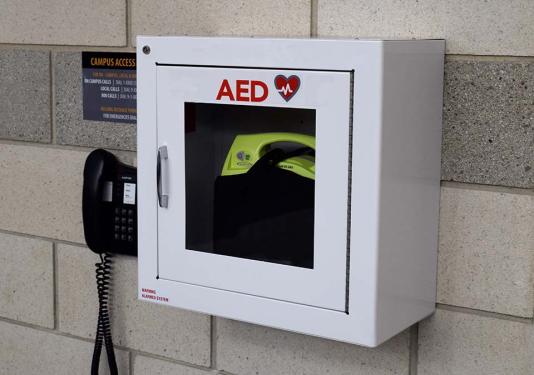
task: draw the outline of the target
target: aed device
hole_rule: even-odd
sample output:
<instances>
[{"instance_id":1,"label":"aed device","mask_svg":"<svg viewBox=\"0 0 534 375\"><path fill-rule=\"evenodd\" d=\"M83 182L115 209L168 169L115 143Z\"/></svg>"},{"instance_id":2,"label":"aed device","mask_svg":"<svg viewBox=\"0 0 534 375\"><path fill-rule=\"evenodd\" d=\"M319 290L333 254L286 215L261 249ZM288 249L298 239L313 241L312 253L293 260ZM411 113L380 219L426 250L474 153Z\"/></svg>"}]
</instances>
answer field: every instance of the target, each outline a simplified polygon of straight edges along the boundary
<instances>
[{"instance_id":1,"label":"aed device","mask_svg":"<svg viewBox=\"0 0 534 375\"><path fill-rule=\"evenodd\" d=\"M282 168L307 178L314 179L315 165L314 158L306 157L314 153L315 147L315 138L309 135L294 133L260 133L262 134L239 135L234 140L225 160L221 176L227 176L241 174L248 172L255 163L269 151L272 151L272 145L276 143L284 142L293 142L307 147L299 151L294 151L297 155L292 155L284 154L284 158L275 165L279 168Z\"/></svg>"},{"instance_id":2,"label":"aed device","mask_svg":"<svg viewBox=\"0 0 534 375\"><path fill-rule=\"evenodd\" d=\"M308 268L313 268L314 252L313 248L314 214L314 164L315 140L313 136L295 133L261 133L236 136L225 160L222 174L215 179L214 186L213 219L213 253L242 258ZM187 247L195 248L195 243L186 244ZM284 141L286 150L278 145Z\"/></svg>"},{"instance_id":3,"label":"aed device","mask_svg":"<svg viewBox=\"0 0 534 375\"><path fill-rule=\"evenodd\" d=\"M181 37L137 37L138 172L138 216L139 296L142 300L361 345L374 347L434 312L435 307L440 181L440 159L444 40L336 40Z\"/></svg>"}]
</instances>

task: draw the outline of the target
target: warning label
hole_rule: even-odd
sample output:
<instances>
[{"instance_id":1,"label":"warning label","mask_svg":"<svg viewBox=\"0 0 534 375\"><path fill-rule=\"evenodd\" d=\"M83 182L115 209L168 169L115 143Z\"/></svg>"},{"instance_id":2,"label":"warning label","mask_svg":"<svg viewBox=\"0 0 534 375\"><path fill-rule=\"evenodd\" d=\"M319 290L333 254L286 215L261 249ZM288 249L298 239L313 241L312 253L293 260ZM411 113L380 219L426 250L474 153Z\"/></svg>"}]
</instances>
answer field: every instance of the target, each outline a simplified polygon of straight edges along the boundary
<instances>
[{"instance_id":1,"label":"warning label","mask_svg":"<svg viewBox=\"0 0 534 375\"><path fill-rule=\"evenodd\" d=\"M142 290L141 297L145 299L158 301L163 302L169 302L169 300L167 297L163 297L158 295L156 290L145 288L141 288L141 292Z\"/></svg>"},{"instance_id":2,"label":"warning label","mask_svg":"<svg viewBox=\"0 0 534 375\"><path fill-rule=\"evenodd\" d=\"M136 123L136 58L135 53L93 52L82 52L83 107L83 116L84 120Z\"/></svg>"}]
</instances>

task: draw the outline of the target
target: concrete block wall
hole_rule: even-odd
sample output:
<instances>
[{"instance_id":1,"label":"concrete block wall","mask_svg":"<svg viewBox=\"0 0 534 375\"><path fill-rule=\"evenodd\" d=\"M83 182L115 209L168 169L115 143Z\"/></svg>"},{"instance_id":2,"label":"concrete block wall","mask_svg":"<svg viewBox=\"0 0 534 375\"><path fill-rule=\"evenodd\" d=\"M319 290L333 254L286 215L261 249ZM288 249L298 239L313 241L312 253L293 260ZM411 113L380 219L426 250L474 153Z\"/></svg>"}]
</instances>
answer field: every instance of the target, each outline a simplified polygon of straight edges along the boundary
<instances>
[{"instance_id":1,"label":"concrete block wall","mask_svg":"<svg viewBox=\"0 0 534 375\"><path fill-rule=\"evenodd\" d=\"M447 38L443 143L442 183L437 313L374 350L136 301L136 259L116 257L113 311L114 334L121 374L340 375L418 375L530 375L534 366L534 27L534 4L531 0L439 1L386 0L382 1L346 0L205 0L92 0L36 0L18 1L0 0L0 374L88 374L97 312L94 273L95 256L85 247L81 221L81 187L83 163L88 152L97 146L112 149L128 162L135 158L135 125L92 122L81 119L81 50L134 51L136 34L173 35L214 35L320 37L384 37Z\"/></svg>"}]
</instances>

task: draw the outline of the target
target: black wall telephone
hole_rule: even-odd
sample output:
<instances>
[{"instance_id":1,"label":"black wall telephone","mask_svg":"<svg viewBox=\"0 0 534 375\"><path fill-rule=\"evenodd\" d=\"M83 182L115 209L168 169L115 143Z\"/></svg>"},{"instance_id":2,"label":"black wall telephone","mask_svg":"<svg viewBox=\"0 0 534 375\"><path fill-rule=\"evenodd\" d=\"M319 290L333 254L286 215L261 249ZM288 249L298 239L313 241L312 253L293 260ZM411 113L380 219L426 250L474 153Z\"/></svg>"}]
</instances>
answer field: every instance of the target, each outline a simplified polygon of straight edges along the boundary
<instances>
[{"instance_id":1,"label":"black wall telephone","mask_svg":"<svg viewBox=\"0 0 534 375\"><path fill-rule=\"evenodd\" d=\"M137 255L137 202L136 198L137 176L136 168L124 164L118 161L114 155L102 149L97 149L90 153L85 163L82 207L85 238L90 249L97 253L103 253L108 252L129 255Z\"/></svg>"},{"instance_id":2,"label":"black wall telephone","mask_svg":"<svg viewBox=\"0 0 534 375\"><path fill-rule=\"evenodd\" d=\"M99 303L99 314L91 370L92 375L98 375L101 350L105 343L108 360L111 375L118 374L111 333L111 324L108 305L109 289L111 278L111 253L137 256L137 177L136 168L123 164L112 154L102 149L97 149L90 153L86 160L84 171L82 206L82 211L85 239L88 246L91 250L100 255L101 262L96 264L96 273Z\"/></svg>"}]
</instances>

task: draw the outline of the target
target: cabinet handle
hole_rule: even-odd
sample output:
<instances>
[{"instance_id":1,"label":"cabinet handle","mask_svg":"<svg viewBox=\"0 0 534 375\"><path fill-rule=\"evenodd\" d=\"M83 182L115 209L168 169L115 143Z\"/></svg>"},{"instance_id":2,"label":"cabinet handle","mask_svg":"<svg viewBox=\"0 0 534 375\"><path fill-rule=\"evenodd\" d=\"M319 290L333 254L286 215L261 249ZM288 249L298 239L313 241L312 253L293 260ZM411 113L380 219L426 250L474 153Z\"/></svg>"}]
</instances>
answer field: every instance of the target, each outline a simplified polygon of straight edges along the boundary
<instances>
[{"instance_id":1,"label":"cabinet handle","mask_svg":"<svg viewBox=\"0 0 534 375\"><path fill-rule=\"evenodd\" d=\"M169 199L168 190L168 155L167 146L162 146L158 148L157 161L157 189L159 206L163 208L168 208L168 197Z\"/></svg>"}]
</instances>

